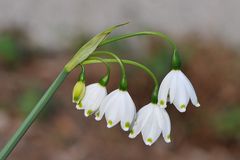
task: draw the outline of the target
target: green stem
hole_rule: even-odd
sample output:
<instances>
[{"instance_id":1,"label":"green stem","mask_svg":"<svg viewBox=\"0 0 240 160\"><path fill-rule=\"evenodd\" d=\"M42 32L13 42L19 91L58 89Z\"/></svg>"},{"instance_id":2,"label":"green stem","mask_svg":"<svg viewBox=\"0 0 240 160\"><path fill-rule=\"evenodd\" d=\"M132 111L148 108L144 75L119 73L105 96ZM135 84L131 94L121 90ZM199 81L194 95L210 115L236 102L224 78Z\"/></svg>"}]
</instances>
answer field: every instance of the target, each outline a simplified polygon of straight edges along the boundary
<instances>
[{"instance_id":1,"label":"green stem","mask_svg":"<svg viewBox=\"0 0 240 160\"><path fill-rule=\"evenodd\" d=\"M143 70L153 79L155 86L158 86L158 81L156 77L153 72L144 65L140 63L130 60L128 60L122 59L121 61L125 64L131 65L141 68ZM89 64L101 63L101 61L100 61L94 57L90 57L89 59L85 60L82 64L86 65ZM119 62L115 59L104 59L105 62L110 63L117 63Z\"/></svg>"},{"instance_id":2,"label":"green stem","mask_svg":"<svg viewBox=\"0 0 240 160\"><path fill-rule=\"evenodd\" d=\"M115 42L120 40L129 38L137 36L148 35L157 36L162 38L168 42L172 47L174 51L178 49L177 48L174 42L166 35L160 32L142 31L144 32L139 32L131 33L123 35L110 38L107 39L101 42L99 45L100 46L106 45L110 43Z\"/></svg>"},{"instance_id":3,"label":"green stem","mask_svg":"<svg viewBox=\"0 0 240 160\"><path fill-rule=\"evenodd\" d=\"M47 103L59 87L63 82L67 76L69 74L64 70L63 70L45 93L38 103L36 105L34 108L23 122L16 132L15 133L0 152L0 160L5 160L9 155L15 147L20 140L24 135L31 125L35 120L39 114L45 107Z\"/></svg>"},{"instance_id":4,"label":"green stem","mask_svg":"<svg viewBox=\"0 0 240 160\"><path fill-rule=\"evenodd\" d=\"M81 66L82 70L80 74L79 81L83 82L84 84L86 80L86 78L85 68L82 64Z\"/></svg>"},{"instance_id":5,"label":"green stem","mask_svg":"<svg viewBox=\"0 0 240 160\"><path fill-rule=\"evenodd\" d=\"M106 66L107 72L103 77L101 77L100 81L99 79L99 84L103 85L101 86L106 86L108 84L110 76L110 67L108 63L106 63L104 59L99 57L94 57L94 59L96 59L100 61Z\"/></svg>"},{"instance_id":6,"label":"green stem","mask_svg":"<svg viewBox=\"0 0 240 160\"><path fill-rule=\"evenodd\" d=\"M157 99L158 91L159 86L158 81L156 77L153 72L144 65L140 63L134 61L128 60L121 60L123 63L135 66L140 68L144 70L153 80L155 85L154 90L152 96L152 100L150 100L154 103L157 103ZM90 57L90 58L83 62L82 64L86 65L89 64L101 63L101 61L100 61L94 57ZM119 62L115 59L104 59L105 62L110 63L117 63Z\"/></svg>"},{"instance_id":7,"label":"green stem","mask_svg":"<svg viewBox=\"0 0 240 160\"><path fill-rule=\"evenodd\" d=\"M171 68L175 70L178 69L176 70L180 69L181 65L181 62L179 53L176 45L168 36L163 33L159 32L143 31L144 32L139 32L131 33L114 37L110 38L107 39L101 42L98 47L112 43L120 40L129 38L137 36L148 35L157 36L165 40L170 44L173 49L172 62Z\"/></svg>"},{"instance_id":8,"label":"green stem","mask_svg":"<svg viewBox=\"0 0 240 160\"><path fill-rule=\"evenodd\" d=\"M96 51L91 55L95 55L102 54L108 55L114 58L115 60L116 58L116 62L119 63L121 69L122 77L121 79L119 88L124 91L127 90L128 85L127 82L127 78L125 69L124 65L122 61L118 56L111 52L107 51Z\"/></svg>"}]
</instances>

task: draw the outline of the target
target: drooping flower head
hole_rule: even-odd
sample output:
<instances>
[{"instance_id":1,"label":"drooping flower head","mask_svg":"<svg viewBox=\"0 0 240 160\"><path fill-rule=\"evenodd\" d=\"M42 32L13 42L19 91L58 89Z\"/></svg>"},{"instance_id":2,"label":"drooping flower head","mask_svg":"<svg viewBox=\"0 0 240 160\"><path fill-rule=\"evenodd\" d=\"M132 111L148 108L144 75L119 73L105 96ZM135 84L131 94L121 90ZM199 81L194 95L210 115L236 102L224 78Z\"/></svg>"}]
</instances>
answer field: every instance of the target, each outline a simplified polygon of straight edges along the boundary
<instances>
[{"instance_id":1,"label":"drooping flower head","mask_svg":"<svg viewBox=\"0 0 240 160\"><path fill-rule=\"evenodd\" d=\"M185 75L179 70L172 70L171 72L167 74L167 75L163 80L160 86L159 95L159 102L160 106L164 107L165 109L167 101L169 95L169 99L170 103L173 103L177 109L181 112L185 112L190 98L191 100L191 102L197 107L201 106L200 105L197 98L195 91L191 83Z\"/></svg>"},{"instance_id":2,"label":"drooping flower head","mask_svg":"<svg viewBox=\"0 0 240 160\"><path fill-rule=\"evenodd\" d=\"M160 86L158 97L159 101L159 105L164 108L167 106L167 101L174 104L177 109L181 112L185 112L189 101L190 99L194 106L199 107L200 105L197 98L195 91L190 81L189 80L180 69L180 64L176 64L178 61L178 57L174 56L176 57L173 57L173 68L165 77L162 82Z\"/></svg>"},{"instance_id":3,"label":"drooping flower head","mask_svg":"<svg viewBox=\"0 0 240 160\"><path fill-rule=\"evenodd\" d=\"M105 114L105 116L107 123L107 127L110 128L114 126L119 122L121 123L121 128L125 131L129 130L130 127L136 113L136 108L134 103L132 99L127 91L119 90L121 89L116 89L104 98L100 106L100 108L96 115L95 119L99 121Z\"/></svg>"},{"instance_id":4,"label":"drooping flower head","mask_svg":"<svg viewBox=\"0 0 240 160\"><path fill-rule=\"evenodd\" d=\"M134 118L136 113L136 108L134 103L127 90L128 86L125 69L125 67L121 59L116 55L110 52L105 52L103 53L112 57L119 63L121 70L121 78L119 86L119 88L112 92L104 98L97 113L96 114L96 120L101 120L104 114L107 122L107 127L110 128L114 126L118 123L120 122L121 124L121 128L125 131L129 130L129 129Z\"/></svg>"},{"instance_id":5,"label":"drooping flower head","mask_svg":"<svg viewBox=\"0 0 240 160\"><path fill-rule=\"evenodd\" d=\"M102 101L106 96L107 95L107 91L106 87L109 81L110 75L110 69L108 64L101 58L96 58L100 61L104 63L107 69L107 73L102 77L101 78L98 83L94 83L87 86L85 94L82 100L77 103L76 108L76 109L81 110L83 109L84 111L84 115L87 117L96 112L99 108Z\"/></svg>"},{"instance_id":6,"label":"drooping flower head","mask_svg":"<svg viewBox=\"0 0 240 160\"><path fill-rule=\"evenodd\" d=\"M149 103L140 109L137 115L136 121L134 123L132 130L130 131L129 138L135 138L141 131L143 139L143 140L146 145L152 145L158 138L161 134L162 134L166 143L170 143L171 142L170 137L171 125L169 116L165 109L160 107L159 105L151 103Z\"/></svg>"},{"instance_id":7,"label":"drooping flower head","mask_svg":"<svg viewBox=\"0 0 240 160\"><path fill-rule=\"evenodd\" d=\"M91 115L93 113L97 111L100 106L101 103L104 98L107 94L107 90L105 86L104 86L99 83L95 83L87 86L86 89L85 95L81 102L79 102L76 106L76 108L80 110L83 109L85 110L84 113L85 116L87 117Z\"/></svg>"}]
</instances>

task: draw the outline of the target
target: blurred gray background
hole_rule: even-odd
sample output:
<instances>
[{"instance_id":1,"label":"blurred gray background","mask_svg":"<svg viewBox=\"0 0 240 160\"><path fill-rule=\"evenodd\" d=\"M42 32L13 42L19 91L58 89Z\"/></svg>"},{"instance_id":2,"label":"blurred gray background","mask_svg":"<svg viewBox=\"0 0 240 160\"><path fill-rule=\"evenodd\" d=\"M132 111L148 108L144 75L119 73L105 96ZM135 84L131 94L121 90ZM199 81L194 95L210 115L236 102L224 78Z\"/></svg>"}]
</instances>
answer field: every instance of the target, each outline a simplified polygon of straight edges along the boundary
<instances>
[{"instance_id":1,"label":"blurred gray background","mask_svg":"<svg viewBox=\"0 0 240 160\"><path fill-rule=\"evenodd\" d=\"M219 38L226 43L233 45L239 45L240 39L240 34L239 30L240 26L239 15L240 0L152 0L40 0L0 0L0 30L13 27L19 28L26 32L32 41L40 46L55 49L60 49L69 47L73 38L84 32L95 34L105 27L127 21L132 23L127 30L130 31L134 29L149 29L168 33L175 38L180 38L190 32L196 33L207 39L214 37Z\"/></svg>"}]
</instances>

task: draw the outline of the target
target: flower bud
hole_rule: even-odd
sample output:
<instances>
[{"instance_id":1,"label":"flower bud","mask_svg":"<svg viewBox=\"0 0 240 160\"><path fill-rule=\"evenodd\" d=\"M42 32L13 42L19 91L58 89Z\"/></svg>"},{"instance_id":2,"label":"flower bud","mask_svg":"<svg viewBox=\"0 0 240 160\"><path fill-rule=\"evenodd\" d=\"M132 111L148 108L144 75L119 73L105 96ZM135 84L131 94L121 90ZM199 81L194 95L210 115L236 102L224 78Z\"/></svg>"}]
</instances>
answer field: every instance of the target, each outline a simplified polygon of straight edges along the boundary
<instances>
[{"instance_id":1,"label":"flower bud","mask_svg":"<svg viewBox=\"0 0 240 160\"><path fill-rule=\"evenodd\" d=\"M72 97L73 103L79 103L83 98L85 94L85 87L86 89L85 84L83 81L78 81L75 85L73 89L73 92Z\"/></svg>"}]
</instances>

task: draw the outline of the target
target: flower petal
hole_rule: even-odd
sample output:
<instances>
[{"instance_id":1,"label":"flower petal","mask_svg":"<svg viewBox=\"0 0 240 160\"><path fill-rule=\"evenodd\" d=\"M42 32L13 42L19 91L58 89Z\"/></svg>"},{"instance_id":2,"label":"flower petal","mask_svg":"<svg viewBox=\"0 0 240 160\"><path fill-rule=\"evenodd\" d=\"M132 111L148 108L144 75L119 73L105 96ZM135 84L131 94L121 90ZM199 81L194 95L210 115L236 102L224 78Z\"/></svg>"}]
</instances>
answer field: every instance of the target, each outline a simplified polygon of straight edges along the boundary
<instances>
[{"instance_id":1,"label":"flower petal","mask_svg":"<svg viewBox=\"0 0 240 160\"><path fill-rule=\"evenodd\" d=\"M166 143L170 143L171 141L170 136L171 128L171 124L169 116L166 110L164 109L163 109L158 110L160 111L162 115L163 121L162 131L164 139Z\"/></svg>"},{"instance_id":2,"label":"flower petal","mask_svg":"<svg viewBox=\"0 0 240 160\"><path fill-rule=\"evenodd\" d=\"M182 71L181 74L182 75L181 78L184 82L184 84L186 88L187 92L190 97L191 101L193 104L194 105L197 107L200 107L200 105L197 98L196 93L190 81L185 75Z\"/></svg>"},{"instance_id":3,"label":"flower petal","mask_svg":"<svg viewBox=\"0 0 240 160\"><path fill-rule=\"evenodd\" d=\"M171 79L172 77L170 88L169 95L170 103L173 103L173 101L176 95L177 85L177 83L178 71L173 70L172 72L171 70L172 74Z\"/></svg>"},{"instance_id":4,"label":"flower petal","mask_svg":"<svg viewBox=\"0 0 240 160\"><path fill-rule=\"evenodd\" d=\"M95 120L99 121L100 120L101 120L105 112L108 108L109 107L111 106L112 101L114 101L118 94L116 93L118 93L118 89L113 91L105 97L100 105L100 107L98 111L97 110Z\"/></svg>"},{"instance_id":5,"label":"flower petal","mask_svg":"<svg viewBox=\"0 0 240 160\"><path fill-rule=\"evenodd\" d=\"M154 108L152 113L142 131L142 133L143 139L145 144L150 146L151 145L157 140L161 133L161 130L158 125L157 122L156 115L155 117L156 108Z\"/></svg>"},{"instance_id":6,"label":"flower petal","mask_svg":"<svg viewBox=\"0 0 240 160\"><path fill-rule=\"evenodd\" d=\"M83 110L84 108L84 107L80 101L78 104L76 104L75 108L78 110Z\"/></svg>"},{"instance_id":7,"label":"flower petal","mask_svg":"<svg viewBox=\"0 0 240 160\"><path fill-rule=\"evenodd\" d=\"M167 100L169 92L170 86L172 80L172 76L173 72L172 71L168 73L165 77L161 83L159 90L158 98L160 106L164 108L166 107Z\"/></svg>"},{"instance_id":8,"label":"flower petal","mask_svg":"<svg viewBox=\"0 0 240 160\"><path fill-rule=\"evenodd\" d=\"M119 92L116 92L116 96L111 99L107 105L109 105L108 109L105 112L105 116L107 123L107 127L110 128L114 126L119 122L121 117L120 112L124 104L124 97L120 90Z\"/></svg>"},{"instance_id":9,"label":"flower petal","mask_svg":"<svg viewBox=\"0 0 240 160\"><path fill-rule=\"evenodd\" d=\"M87 117L93 114L94 112L94 110L90 109L85 109L84 114L86 117Z\"/></svg>"},{"instance_id":10,"label":"flower petal","mask_svg":"<svg viewBox=\"0 0 240 160\"><path fill-rule=\"evenodd\" d=\"M141 131L143 127L144 127L148 120L152 112L152 109L151 104L151 103L144 106L138 111L136 121L133 123L133 127L131 131L130 130L129 138L135 138Z\"/></svg>"},{"instance_id":11,"label":"flower petal","mask_svg":"<svg viewBox=\"0 0 240 160\"><path fill-rule=\"evenodd\" d=\"M127 91L125 91L123 92L124 96L124 100L123 98L124 104L122 107L121 116L121 127L124 131L128 131L133 121L134 117L136 113L136 108L134 103L132 99Z\"/></svg>"},{"instance_id":12,"label":"flower petal","mask_svg":"<svg viewBox=\"0 0 240 160\"><path fill-rule=\"evenodd\" d=\"M180 75L178 75L177 87L176 92L176 93L173 103L177 109L181 112L185 112L189 101L189 97L187 93L184 85L182 80L180 79Z\"/></svg>"},{"instance_id":13,"label":"flower petal","mask_svg":"<svg viewBox=\"0 0 240 160\"><path fill-rule=\"evenodd\" d=\"M83 106L85 110L85 116L88 116L95 112L100 106L101 103L103 99L107 94L107 92L106 88L97 83L87 86L86 92L86 96L83 98L82 103Z\"/></svg>"}]
</instances>

